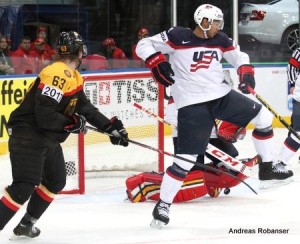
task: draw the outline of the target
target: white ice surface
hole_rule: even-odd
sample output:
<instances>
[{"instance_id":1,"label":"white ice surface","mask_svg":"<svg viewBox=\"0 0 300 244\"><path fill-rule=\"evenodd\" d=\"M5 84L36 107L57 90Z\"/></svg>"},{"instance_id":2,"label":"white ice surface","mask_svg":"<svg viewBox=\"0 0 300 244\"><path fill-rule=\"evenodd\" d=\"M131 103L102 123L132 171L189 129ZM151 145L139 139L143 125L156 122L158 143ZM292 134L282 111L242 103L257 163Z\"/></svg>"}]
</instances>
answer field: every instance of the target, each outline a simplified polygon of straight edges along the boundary
<instances>
[{"instance_id":1,"label":"white ice surface","mask_svg":"<svg viewBox=\"0 0 300 244\"><path fill-rule=\"evenodd\" d=\"M277 244L289 244L298 243L300 239L300 215L299 208L300 204L299 195L300 183L299 179L300 173L300 166L297 158L299 154L292 161L291 167L294 171L294 182L288 185L269 190L259 190L256 175L246 181L258 192L258 195L253 194L245 185L241 184L236 187L232 188L229 195L222 194L216 199L206 196L187 203L172 204L170 215L170 223L162 230L152 229L149 225L152 219L151 215L155 202L133 203L125 201L125 183L126 177L121 174L119 176L94 178L88 177L86 181L86 195L59 195L36 225L43 231L37 239L9 241L13 229L25 212L26 206L22 207L0 234L0 244L13 243L58 244L106 243L111 244L156 243L160 244L164 243L235 244L264 244L268 243ZM2 189L11 182L10 167L8 156L1 156L0 161L0 195L4 194ZM246 138L236 144L240 152L240 158L255 156L255 152L251 139L251 132L248 131ZM275 129L276 147L278 151L287 133L287 129ZM287 229L289 234L257 234L258 228L281 229ZM248 229L255 230L256 234L229 234L230 228L239 229ZM167 150L171 152L171 138L166 138Z\"/></svg>"}]
</instances>

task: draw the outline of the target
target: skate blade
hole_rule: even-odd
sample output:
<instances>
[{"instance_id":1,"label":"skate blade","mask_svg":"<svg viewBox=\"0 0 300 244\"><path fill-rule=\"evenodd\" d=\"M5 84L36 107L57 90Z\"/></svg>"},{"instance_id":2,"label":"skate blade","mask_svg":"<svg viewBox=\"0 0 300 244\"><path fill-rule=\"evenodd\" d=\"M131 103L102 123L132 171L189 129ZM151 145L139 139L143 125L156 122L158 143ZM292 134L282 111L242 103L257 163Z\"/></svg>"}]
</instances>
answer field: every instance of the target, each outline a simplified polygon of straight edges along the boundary
<instances>
[{"instance_id":1,"label":"skate blade","mask_svg":"<svg viewBox=\"0 0 300 244\"><path fill-rule=\"evenodd\" d=\"M259 188L262 189L269 189L271 188L283 186L288 184L294 181L293 177L290 177L284 180L274 180L260 181L260 185Z\"/></svg>"},{"instance_id":2,"label":"skate blade","mask_svg":"<svg viewBox=\"0 0 300 244\"><path fill-rule=\"evenodd\" d=\"M21 240L32 239L32 238L22 235L20 236L13 234L9 239L10 241Z\"/></svg>"},{"instance_id":3,"label":"skate blade","mask_svg":"<svg viewBox=\"0 0 300 244\"><path fill-rule=\"evenodd\" d=\"M157 229L162 229L166 224L163 222L159 220L153 219L151 223L150 224L151 227Z\"/></svg>"}]
</instances>

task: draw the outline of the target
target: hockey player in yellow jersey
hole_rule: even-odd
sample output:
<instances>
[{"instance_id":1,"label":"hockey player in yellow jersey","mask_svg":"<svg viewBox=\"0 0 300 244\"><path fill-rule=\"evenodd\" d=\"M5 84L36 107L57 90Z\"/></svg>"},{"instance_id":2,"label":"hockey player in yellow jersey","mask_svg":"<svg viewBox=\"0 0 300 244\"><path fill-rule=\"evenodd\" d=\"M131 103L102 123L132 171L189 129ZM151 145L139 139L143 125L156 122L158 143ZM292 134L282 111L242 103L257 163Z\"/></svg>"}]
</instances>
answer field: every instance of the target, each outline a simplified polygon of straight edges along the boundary
<instances>
[{"instance_id":1,"label":"hockey player in yellow jersey","mask_svg":"<svg viewBox=\"0 0 300 244\"><path fill-rule=\"evenodd\" d=\"M5 188L5 194L0 200L0 232L24 203L28 200L27 210L20 222L13 230L15 236L24 236L33 238L39 236L40 230L34 225L54 199L55 195L64 188L66 181L65 161L60 143L66 140L70 133L84 133L86 121L102 131L115 136L110 136L111 143L117 145L128 146L128 135L121 120L115 117L109 119L100 112L92 105L83 92L83 80L80 74L76 69L80 66L82 58L86 55L87 51L82 37L74 31L60 32L57 42L57 49L58 55L54 63L44 68L33 83L19 107L13 111L8 122L9 145L13 182Z\"/></svg>"}]
</instances>

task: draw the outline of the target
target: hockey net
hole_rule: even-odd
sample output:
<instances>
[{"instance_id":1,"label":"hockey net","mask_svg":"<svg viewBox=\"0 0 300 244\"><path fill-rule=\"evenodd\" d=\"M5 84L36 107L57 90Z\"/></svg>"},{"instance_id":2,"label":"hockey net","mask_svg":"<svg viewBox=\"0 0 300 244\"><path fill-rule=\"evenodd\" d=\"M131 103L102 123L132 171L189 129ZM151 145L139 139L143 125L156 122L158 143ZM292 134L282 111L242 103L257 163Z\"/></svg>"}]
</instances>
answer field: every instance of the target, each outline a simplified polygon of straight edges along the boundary
<instances>
[{"instance_id":1,"label":"hockey net","mask_svg":"<svg viewBox=\"0 0 300 244\"><path fill-rule=\"evenodd\" d=\"M164 91L156 84L148 71L130 73L127 72L92 74L84 76L85 81L83 89L90 100L99 110L109 118L117 116L121 119L129 135L130 139L135 140L156 148L163 150L164 148L163 138L164 132L164 126L156 120L133 106L134 102L139 104L162 117L164 113ZM84 135L76 135L72 134L62 145L64 153L67 176L67 183L62 193L78 193L83 194L85 191L85 176L90 174L102 177L104 172L106 178L113 172L127 172L163 171L164 156L156 152L130 144L128 147L117 146L110 143L108 136L93 131L89 131Z\"/></svg>"}]
</instances>

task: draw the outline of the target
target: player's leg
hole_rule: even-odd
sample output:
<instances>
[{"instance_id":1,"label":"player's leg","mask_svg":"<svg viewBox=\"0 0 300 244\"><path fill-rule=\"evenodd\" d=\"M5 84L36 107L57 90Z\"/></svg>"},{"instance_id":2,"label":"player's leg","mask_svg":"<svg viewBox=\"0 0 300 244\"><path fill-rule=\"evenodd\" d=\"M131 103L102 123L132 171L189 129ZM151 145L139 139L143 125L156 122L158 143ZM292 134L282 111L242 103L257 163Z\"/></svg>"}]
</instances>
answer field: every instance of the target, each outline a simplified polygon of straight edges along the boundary
<instances>
[{"instance_id":1,"label":"player's leg","mask_svg":"<svg viewBox=\"0 0 300 244\"><path fill-rule=\"evenodd\" d=\"M35 189L31 196L27 206L27 210L24 216L14 230L15 235L23 235L31 237L34 237L40 234L40 230L36 227L33 226L46 210L55 198L56 194L62 190L65 185L66 179L65 163L61 147L59 143L52 143L49 147L49 149L46 155L42 179L41 183ZM31 232L35 231L35 233Z\"/></svg>"},{"instance_id":2,"label":"player's leg","mask_svg":"<svg viewBox=\"0 0 300 244\"><path fill-rule=\"evenodd\" d=\"M262 158L262 162L259 166L259 170L260 188L268 188L274 186L291 182L293 179L293 171L285 169L285 164L276 160L274 156L275 153L274 150L272 122L273 118L268 110L263 106L259 113L251 122L256 126L252 134L252 137L256 150Z\"/></svg>"},{"instance_id":3,"label":"player's leg","mask_svg":"<svg viewBox=\"0 0 300 244\"><path fill-rule=\"evenodd\" d=\"M209 114L207 107L207 104L196 104L198 105L189 106L179 109L178 114L178 138L177 155L191 160L196 161L196 157L200 154L204 155L213 125L213 121ZM180 189L187 174L189 172L193 165L185 161L175 158L173 164L167 168L166 172L164 175L163 180L161 185L160 198L153 211L154 222L152 222L152 226L159 224L167 224L169 221L169 208L173 201L175 196Z\"/></svg>"},{"instance_id":4,"label":"player's leg","mask_svg":"<svg viewBox=\"0 0 300 244\"><path fill-rule=\"evenodd\" d=\"M240 126L245 127L250 122L256 126L252 134L252 137L256 151L262 157L262 163L259 164L259 178L261 181L261 188L269 187L275 184L290 182L292 178L293 172L285 169L284 165L278 163L275 159L274 138L272 124L273 116L266 108L245 96L233 90L230 93L220 100L218 112L218 118ZM226 107L222 105L226 103ZM235 105L239 103L239 107Z\"/></svg>"},{"instance_id":5,"label":"player's leg","mask_svg":"<svg viewBox=\"0 0 300 244\"><path fill-rule=\"evenodd\" d=\"M42 174L43 162L47 149L43 143L38 139L32 139L16 138L11 136L9 140L9 147L12 171L13 182L5 190L5 195L1 198L0 205L0 231L5 226L20 208L28 199L34 191L36 185L39 185Z\"/></svg>"}]
</instances>

